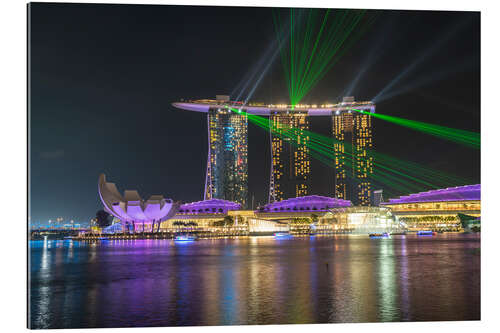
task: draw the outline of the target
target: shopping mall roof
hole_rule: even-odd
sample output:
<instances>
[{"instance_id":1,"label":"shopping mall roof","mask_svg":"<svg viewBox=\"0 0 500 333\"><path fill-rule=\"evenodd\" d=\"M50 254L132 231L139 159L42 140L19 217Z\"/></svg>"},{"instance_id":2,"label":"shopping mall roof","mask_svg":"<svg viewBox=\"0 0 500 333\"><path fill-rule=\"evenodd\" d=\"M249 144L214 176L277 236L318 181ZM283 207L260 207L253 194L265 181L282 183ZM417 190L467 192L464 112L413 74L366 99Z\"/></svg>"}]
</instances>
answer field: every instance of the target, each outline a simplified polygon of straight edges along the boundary
<instances>
[{"instance_id":1,"label":"shopping mall roof","mask_svg":"<svg viewBox=\"0 0 500 333\"><path fill-rule=\"evenodd\" d=\"M228 210L237 210L241 209L241 205L237 203L231 201L219 199L212 199L208 200L200 201L196 202L188 203L181 205L178 214L226 214Z\"/></svg>"},{"instance_id":2,"label":"shopping mall roof","mask_svg":"<svg viewBox=\"0 0 500 333\"><path fill-rule=\"evenodd\" d=\"M341 207L347 207L351 206L351 202L348 200L338 199L329 197L314 195L309 195L311 196L306 196L288 199L277 202L271 203L264 206L259 209L260 212L278 212L289 211L296 212L294 211L303 212L328 211L329 209Z\"/></svg>"},{"instance_id":3,"label":"shopping mall roof","mask_svg":"<svg viewBox=\"0 0 500 333\"><path fill-rule=\"evenodd\" d=\"M473 201L480 200L480 183L475 185L469 185L449 188L434 190L412 194L394 199L390 199L389 202L383 203L380 205L387 205L411 203L426 202L460 201Z\"/></svg>"}]
</instances>

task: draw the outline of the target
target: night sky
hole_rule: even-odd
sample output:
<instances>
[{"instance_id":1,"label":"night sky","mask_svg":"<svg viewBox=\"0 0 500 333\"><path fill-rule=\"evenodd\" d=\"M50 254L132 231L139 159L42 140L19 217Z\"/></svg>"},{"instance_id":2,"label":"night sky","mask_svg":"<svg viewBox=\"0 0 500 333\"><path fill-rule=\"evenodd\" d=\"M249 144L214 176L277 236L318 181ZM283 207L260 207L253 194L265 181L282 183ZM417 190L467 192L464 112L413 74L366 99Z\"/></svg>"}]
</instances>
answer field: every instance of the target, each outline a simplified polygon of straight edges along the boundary
<instances>
[{"instance_id":1,"label":"night sky","mask_svg":"<svg viewBox=\"0 0 500 333\"><path fill-rule=\"evenodd\" d=\"M100 173L105 173L109 181L115 182L120 190L137 189L144 199L155 193L184 202L202 200L207 152L207 123L205 114L175 109L170 103L184 99L215 98L215 94L232 94L275 38L271 8L209 7L146 5L35 4L31 5L30 33L31 81L31 108L30 123L31 221L43 221L58 217L86 222L101 208L97 192L97 180ZM380 11L374 25L304 99L303 103L337 102L360 71L366 69L351 92L357 100L370 100L411 64L418 62L389 92L392 96L377 102L377 112L456 128L480 132L480 14L464 12ZM374 118L374 142L377 151L420 163L470 180L471 184L480 182L480 151L468 148ZM270 168L269 134L249 122L249 201L254 196L256 205L266 203ZM287 103L287 92L278 56L251 100L272 103ZM312 161L313 194L333 195L333 170ZM311 118L311 130L324 134L330 133L330 118Z\"/></svg>"}]
</instances>

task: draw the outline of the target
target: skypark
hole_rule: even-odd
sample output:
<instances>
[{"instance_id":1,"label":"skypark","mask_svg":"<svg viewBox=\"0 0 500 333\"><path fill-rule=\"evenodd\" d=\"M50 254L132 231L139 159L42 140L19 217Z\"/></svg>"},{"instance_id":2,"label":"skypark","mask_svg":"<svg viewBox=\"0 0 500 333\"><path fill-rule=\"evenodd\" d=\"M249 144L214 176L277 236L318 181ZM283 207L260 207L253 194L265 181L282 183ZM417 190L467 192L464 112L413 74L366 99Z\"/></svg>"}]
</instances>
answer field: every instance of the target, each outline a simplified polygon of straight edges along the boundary
<instances>
[{"instance_id":1,"label":"skypark","mask_svg":"<svg viewBox=\"0 0 500 333\"><path fill-rule=\"evenodd\" d=\"M228 97L219 97L215 100L205 99L201 100L184 101L172 103L174 107L185 110L208 113L209 109L219 109L236 108L249 114L264 116L279 113L298 113L305 114L309 116L330 116L335 113L346 112L356 109L371 113L375 113L375 104L370 101L364 101L362 102L356 101L352 98L344 98L343 102L334 104L299 104L295 105L279 104L249 103L244 105L241 101L230 101Z\"/></svg>"}]
</instances>

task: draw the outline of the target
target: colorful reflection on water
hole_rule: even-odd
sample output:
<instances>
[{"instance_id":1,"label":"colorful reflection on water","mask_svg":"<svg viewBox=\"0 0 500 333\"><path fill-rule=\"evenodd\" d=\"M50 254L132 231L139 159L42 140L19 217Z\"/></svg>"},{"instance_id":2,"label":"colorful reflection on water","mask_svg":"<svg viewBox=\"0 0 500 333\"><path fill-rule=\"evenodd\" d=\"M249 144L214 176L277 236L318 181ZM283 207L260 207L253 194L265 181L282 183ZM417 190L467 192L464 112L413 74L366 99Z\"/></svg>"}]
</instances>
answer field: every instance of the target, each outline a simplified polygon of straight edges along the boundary
<instances>
[{"instance_id":1,"label":"colorful reflection on water","mask_svg":"<svg viewBox=\"0 0 500 333\"><path fill-rule=\"evenodd\" d=\"M480 239L478 235L444 234L433 237L397 236L386 239L370 239L366 236L298 237L283 242L272 237L252 237L239 239L201 240L194 242L176 242L169 240L118 240L95 243L67 241L30 241L30 285L30 322L33 328L108 327L142 326L213 325L353 322L456 320L480 320Z\"/></svg>"}]
</instances>

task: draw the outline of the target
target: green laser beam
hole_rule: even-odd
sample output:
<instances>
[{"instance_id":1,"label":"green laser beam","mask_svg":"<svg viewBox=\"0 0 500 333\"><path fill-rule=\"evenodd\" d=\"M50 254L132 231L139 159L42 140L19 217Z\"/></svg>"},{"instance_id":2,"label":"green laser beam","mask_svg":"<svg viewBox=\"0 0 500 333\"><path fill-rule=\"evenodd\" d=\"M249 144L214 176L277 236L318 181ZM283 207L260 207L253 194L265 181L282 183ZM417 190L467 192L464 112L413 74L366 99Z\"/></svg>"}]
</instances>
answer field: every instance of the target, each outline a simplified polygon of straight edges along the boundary
<instances>
[{"instance_id":1,"label":"green laser beam","mask_svg":"<svg viewBox=\"0 0 500 333\"><path fill-rule=\"evenodd\" d=\"M374 21L369 19L363 20L366 10L334 10L332 16L330 9L325 10L311 9L307 10L297 9L290 9L289 28L289 36L286 41L282 39L283 22L278 11L273 11L273 20L280 50L281 58L290 101L292 108L300 102L309 92L354 44ZM320 22L319 27L316 23Z\"/></svg>"},{"instance_id":2,"label":"green laser beam","mask_svg":"<svg viewBox=\"0 0 500 333\"><path fill-rule=\"evenodd\" d=\"M246 112L235 109L230 109L234 112L246 115L250 121L263 129L283 138L289 138L292 145L299 146L298 142L303 142L308 149L307 153L324 164L330 167L335 167L334 161L340 157L343 159L343 164L350 170L354 168L353 161L361 161L373 157L373 151L367 152L366 156L356 156L353 154L344 153L339 156L332 151L334 141L331 137L325 145L324 136L302 129L294 128L287 126L278 127L271 124L269 120L263 117L246 113ZM435 183L436 180L442 182L445 180L439 177L440 173L432 170L432 182L422 179L417 176L406 173L401 170L396 170L394 167L400 166L407 167L413 162L396 164L393 162L398 160L390 157L389 162L390 166L386 165L382 162L373 162L373 173L370 177L374 182L387 185L400 191L420 191L428 189L428 187L435 188L443 187ZM413 171L422 170L420 167L413 167ZM299 140L301 137L306 139ZM405 168L404 171L409 171ZM431 170L427 168L424 170Z\"/></svg>"},{"instance_id":3,"label":"green laser beam","mask_svg":"<svg viewBox=\"0 0 500 333\"><path fill-rule=\"evenodd\" d=\"M422 132L447 140L468 146L476 149L480 149L480 133L458 129L412 120L375 113L370 113L362 110L352 109L363 114L369 114L373 117Z\"/></svg>"}]
</instances>

